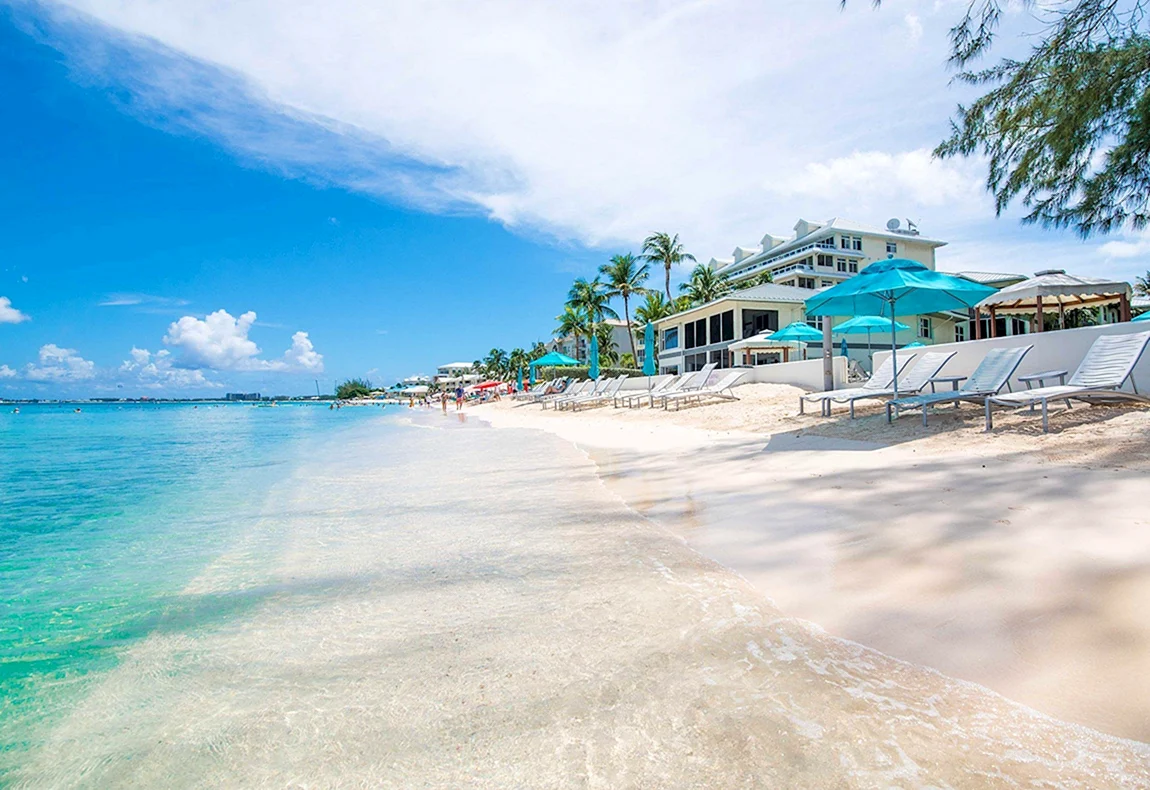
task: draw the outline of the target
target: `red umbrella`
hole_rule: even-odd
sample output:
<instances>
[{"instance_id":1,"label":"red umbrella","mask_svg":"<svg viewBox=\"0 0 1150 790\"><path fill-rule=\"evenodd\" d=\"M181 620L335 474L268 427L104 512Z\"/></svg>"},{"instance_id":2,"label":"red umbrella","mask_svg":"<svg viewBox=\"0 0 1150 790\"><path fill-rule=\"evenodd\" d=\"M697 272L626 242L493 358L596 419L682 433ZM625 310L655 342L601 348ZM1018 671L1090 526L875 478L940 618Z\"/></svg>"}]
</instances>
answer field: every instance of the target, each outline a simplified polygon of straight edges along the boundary
<instances>
[{"instance_id":1,"label":"red umbrella","mask_svg":"<svg viewBox=\"0 0 1150 790\"><path fill-rule=\"evenodd\" d=\"M481 390L501 386L502 382L493 381L489 381L474 386L474 390Z\"/></svg>"}]
</instances>

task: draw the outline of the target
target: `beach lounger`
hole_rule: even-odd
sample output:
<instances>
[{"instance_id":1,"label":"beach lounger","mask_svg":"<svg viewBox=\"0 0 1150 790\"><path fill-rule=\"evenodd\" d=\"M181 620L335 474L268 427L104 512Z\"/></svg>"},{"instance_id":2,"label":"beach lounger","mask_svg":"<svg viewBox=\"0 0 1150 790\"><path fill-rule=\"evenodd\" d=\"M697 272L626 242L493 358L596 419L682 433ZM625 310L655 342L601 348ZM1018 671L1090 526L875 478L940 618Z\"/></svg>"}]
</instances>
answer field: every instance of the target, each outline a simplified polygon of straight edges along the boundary
<instances>
[{"instance_id":1,"label":"beach lounger","mask_svg":"<svg viewBox=\"0 0 1150 790\"><path fill-rule=\"evenodd\" d=\"M609 401L613 401L616 395L628 377L624 374L612 379L608 380L607 386L601 391L589 396L582 398L578 398L565 404L568 407L573 411L576 411L583 407L605 403Z\"/></svg>"},{"instance_id":2,"label":"beach lounger","mask_svg":"<svg viewBox=\"0 0 1150 790\"><path fill-rule=\"evenodd\" d=\"M669 388L661 393L651 396L650 401L651 408L655 407L656 401L663 402L667 396L699 389L706 385L712 372L717 368L717 363L708 363L698 371L683 375L677 387Z\"/></svg>"},{"instance_id":3,"label":"beach lounger","mask_svg":"<svg viewBox=\"0 0 1150 790\"><path fill-rule=\"evenodd\" d=\"M563 392L555 395L542 397L539 401L545 411L549 405L555 405L568 399L591 393L597 385L597 382L590 380L586 380L581 382L574 382Z\"/></svg>"},{"instance_id":4,"label":"beach lounger","mask_svg":"<svg viewBox=\"0 0 1150 790\"><path fill-rule=\"evenodd\" d=\"M888 422L899 417L903 410L922 409L923 425L927 425L929 409L935 406L946 403L953 403L956 408L964 401L983 401L986 397L1000 392L1003 387L1009 388L1009 381L1025 356L1034 346L1028 345L1019 347L991 349L963 384L955 390L927 393L891 401L886 404Z\"/></svg>"},{"instance_id":5,"label":"beach lounger","mask_svg":"<svg viewBox=\"0 0 1150 790\"><path fill-rule=\"evenodd\" d=\"M664 379L649 390L640 390L622 391L616 395L614 402L615 407L625 406L629 408L639 406L651 396L667 392L682 377L676 376L671 376Z\"/></svg>"},{"instance_id":6,"label":"beach lounger","mask_svg":"<svg viewBox=\"0 0 1150 790\"><path fill-rule=\"evenodd\" d=\"M958 352L928 352L915 358L913 364L908 366L898 380L897 390L899 394L913 395L921 392L943 367ZM856 401L877 398L892 398L895 394L895 388L880 391L876 390L861 391L855 394L833 399L840 402L845 401L850 404L850 418L854 420L855 414L854 409Z\"/></svg>"},{"instance_id":7,"label":"beach lounger","mask_svg":"<svg viewBox=\"0 0 1150 790\"><path fill-rule=\"evenodd\" d=\"M545 394L553 382L541 381L527 390L522 392L516 393L512 396L512 400L532 400Z\"/></svg>"},{"instance_id":8,"label":"beach lounger","mask_svg":"<svg viewBox=\"0 0 1150 790\"><path fill-rule=\"evenodd\" d=\"M748 374L749 370L741 369L728 372L714 384L695 389L668 394L663 399L663 406L665 410L672 401L679 410L681 404L692 401L701 402L706 399L739 400L731 391L741 378Z\"/></svg>"},{"instance_id":9,"label":"beach lounger","mask_svg":"<svg viewBox=\"0 0 1150 790\"><path fill-rule=\"evenodd\" d=\"M1068 408L1072 408L1071 400L1094 401L1131 400L1150 402L1150 398L1138 392L1133 377L1133 371L1150 341L1150 332L1136 334L1106 335L1097 338L1088 350L1082 361L1066 385L1050 386L988 397L985 402L986 432L992 429L992 408L993 404L1014 407L1041 405L1043 432L1049 432L1048 405L1051 400L1064 400ZM1134 392L1127 392L1121 389L1128 380Z\"/></svg>"},{"instance_id":10,"label":"beach lounger","mask_svg":"<svg viewBox=\"0 0 1150 790\"><path fill-rule=\"evenodd\" d=\"M808 401L821 403L823 416L831 416L831 402L845 402L850 404L851 419L854 419L854 401L861 398L870 397L872 393L881 394L891 391L895 375L893 357L888 357L861 387L839 389L806 394L800 397L800 415L804 413L804 404ZM899 356L899 374L915 355L900 356Z\"/></svg>"}]
</instances>

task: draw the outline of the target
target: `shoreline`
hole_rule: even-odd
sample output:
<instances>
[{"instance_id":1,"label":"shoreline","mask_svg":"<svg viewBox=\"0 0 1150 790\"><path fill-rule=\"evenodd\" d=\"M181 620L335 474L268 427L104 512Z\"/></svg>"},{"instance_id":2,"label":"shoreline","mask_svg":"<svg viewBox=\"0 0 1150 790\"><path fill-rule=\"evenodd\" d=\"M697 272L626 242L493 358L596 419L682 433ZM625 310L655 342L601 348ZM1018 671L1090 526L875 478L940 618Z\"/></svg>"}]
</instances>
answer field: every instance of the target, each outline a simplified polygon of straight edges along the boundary
<instances>
[{"instance_id":1,"label":"shoreline","mask_svg":"<svg viewBox=\"0 0 1150 790\"><path fill-rule=\"evenodd\" d=\"M1018 446L1037 438L1029 434L1001 434L984 443L969 425L955 431L953 420L976 421L976 408L950 421L933 416L931 430L918 437L921 423L900 426L892 441L879 444L875 413L842 427L834 421L788 420L777 413L792 388L763 387L774 412L761 415L771 434L732 429L721 404L676 413L598 409L572 414L506 402L469 409L467 413L497 428L526 428L548 432L576 445L596 463L601 480L632 508L672 531L691 548L739 574L785 613L816 624L832 635L990 689L1052 717L1140 743L1150 742L1150 696L1137 679L1150 671L1150 616L1135 603L1150 593L1150 519L1136 512L1145 461L1125 449L1109 454L1109 469L1090 468L1108 434L1119 430L1129 442L1150 424L1144 411L1115 410L1101 429L1090 422L1040 443L1040 452L1022 453Z\"/></svg>"}]
</instances>

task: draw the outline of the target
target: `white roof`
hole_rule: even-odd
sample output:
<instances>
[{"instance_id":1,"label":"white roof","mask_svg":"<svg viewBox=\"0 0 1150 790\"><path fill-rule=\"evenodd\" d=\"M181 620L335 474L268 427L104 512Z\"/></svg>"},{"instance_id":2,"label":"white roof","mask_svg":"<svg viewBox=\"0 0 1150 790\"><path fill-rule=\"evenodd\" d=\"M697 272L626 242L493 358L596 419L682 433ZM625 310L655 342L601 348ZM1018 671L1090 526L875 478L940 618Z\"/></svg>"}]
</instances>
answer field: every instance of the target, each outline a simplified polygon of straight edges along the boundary
<instances>
[{"instance_id":1,"label":"white roof","mask_svg":"<svg viewBox=\"0 0 1150 790\"><path fill-rule=\"evenodd\" d=\"M472 362L453 362L438 366L442 369L470 369L474 366Z\"/></svg>"},{"instance_id":2,"label":"white roof","mask_svg":"<svg viewBox=\"0 0 1150 790\"><path fill-rule=\"evenodd\" d=\"M1044 305L1074 307L1086 304L1097 305L1118 300L1121 295L1129 296L1133 290L1128 283L1100 278L1090 278L1067 274L1064 270L1048 270L1037 273L1034 277L1003 289L983 300L978 306L994 306L1004 308L1035 309L1038 295L1043 298Z\"/></svg>"},{"instance_id":3,"label":"white roof","mask_svg":"<svg viewBox=\"0 0 1150 790\"><path fill-rule=\"evenodd\" d=\"M953 272L953 274L980 284L989 284L1006 280L1015 280L1019 281L1027 279L1026 275L1009 273L995 272L969 271Z\"/></svg>"},{"instance_id":4,"label":"white roof","mask_svg":"<svg viewBox=\"0 0 1150 790\"><path fill-rule=\"evenodd\" d=\"M774 333L768 331L734 342L729 346L729 350L737 351L752 348L792 348L794 343L774 340L769 340L768 336Z\"/></svg>"},{"instance_id":5,"label":"white roof","mask_svg":"<svg viewBox=\"0 0 1150 790\"><path fill-rule=\"evenodd\" d=\"M769 303L783 303L802 304L813 295L821 291L771 283L767 283L742 290L734 291L714 301L688 309L659 320L655 322L658 326L667 322L725 301L749 301Z\"/></svg>"}]
</instances>

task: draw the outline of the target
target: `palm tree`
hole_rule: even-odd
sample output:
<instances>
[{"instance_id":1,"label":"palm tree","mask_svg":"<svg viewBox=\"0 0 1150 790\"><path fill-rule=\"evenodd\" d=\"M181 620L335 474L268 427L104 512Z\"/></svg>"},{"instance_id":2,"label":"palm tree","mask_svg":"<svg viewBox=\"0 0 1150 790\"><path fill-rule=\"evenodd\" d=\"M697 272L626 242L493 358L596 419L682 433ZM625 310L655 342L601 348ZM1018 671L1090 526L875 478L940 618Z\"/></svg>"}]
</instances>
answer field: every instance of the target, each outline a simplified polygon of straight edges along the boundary
<instances>
[{"instance_id":1,"label":"palm tree","mask_svg":"<svg viewBox=\"0 0 1150 790\"><path fill-rule=\"evenodd\" d=\"M640 264L631 253L612 256L608 264L601 265L599 271L606 279L607 295L612 298L618 296L622 298L624 306L624 315L628 336L630 340L632 358L636 355L635 341L629 311L629 299L634 296L648 292L643 286L649 276L649 264Z\"/></svg>"},{"instance_id":2,"label":"palm tree","mask_svg":"<svg viewBox=\"0 0 1150 790\"><path fill-rule=\"evenodd\" d=\"M509 370L508 380L518 377L518 372L528 365L532 359L527 352L521 348L516 348L509 353L508 358L508 372Z\"/></svg>"},{"instance_id":3,"label":"palm tree","mask_svg":"<svg viewBox=\"0 0 1150 790\"><path fill-rule=\"evenodd\" d=\"M1142 295L1150 296L1150 270L1148 270L1144 276L1138 277L1137 276L1134 291Z\"/></svg>"},{"instance_id":4,"label":"palm tree","mask_svg":"<svg viewBox=\"0 0 1150 790\"><path fill-rule=\"evenodd\" d=\"M532 344L532 347L529 353L529 357L531 361L538 359L548 353L546 346L543 342L537 341Z\"/></svg>"},{"instance_id":5,"label":"palm tree","mask_svg":"<svg viewBox=\"0 0 1150 790\"><path fill-rule=\"evenodd\" d=\"M692 305L700 305L715 301L731 292L732 287L727 276L716 272L708 266L700 264L694 268L689 281L680 285L680 289L690 300Z\"/></svg>"},{"instance_id":6,"label":"palm tree","mask_svg":"<svg viewBox=\"0 0 1150 790\"><path fill-rule=\"evenodd\" d=\"M598 340L599 350L599 359L601 367L614 367L618 364L619 356L617 351L617 347L613 340L613 334L611 326L604 322L600 322L594 325L594 333Z\"/></svg>"},{"instance_id":7,"label":"palm tree","mask_svg":"<svg viewBox=\"0 0 1150 790\"><path fill-rule=\"evenodd\" d=\"M665 298L662 292L654 291L647 291L645 295L645 302L636 310L636 321L644 325L655 322L676 313L674 305Z\"/></svg>"},{"instance_id":8,"label":"palm tree","mask_svg":"<svg viewBox=\"0 0 1150 790\"><path fill-rule=\"evenodd\" d=\"M662 263L665 271L665 290L668 301L673 301L670 286L670 279L672 266L687 261L696 262L695 257L689 253L685 252L677 233L672 237L669 233L653 233L645 239L643 245L641 259L653 263Z\"/></svg>"},{"instance_id":9,"label":"palm tree","mask_svg":"<svg viewBox=\"0 0 1150 790\"><path fill-rule=\"evenodd\" d=\"M504 349L493 348L483 362L486 373L490 378L503 380L507 368L508 356Z\"/></svg>"},{"instance_id":10,"label":"palm tree","mask_svg":"<svg viewBox=\"0 0 1150 790\"><path fill-rule=\"evenodd\" d=\"M581 310L589 317L592 323L600 323L604 317L618 318L617 314L609 305L610 296L606 285L597 277L593 281L588 281L584 278L577 278L569 291L567 305L573 308Z\"/></svg>"},{"instance_id":11,"label":"palm tree","mask_svg":"<svg viewBox=\"0 0 1150 790\"><path fill-rule=\"evenodd\" d=\"M737 282L732 285L733 290L739 291L765 284L773 283L773 277L770 271L764 271L759 274L742 281Z\"/></svg>"},{"instance_id":12,"label":"palm tree","mask_svg":"<svg viewBox=\"0 0 1150 790\"><path fill-rule=\"evenodd\" d=\"M592 323L586 312L580 308L573 307L569 304L564 307L564 312L555 318L558 324L553 333L557 338L572 337L576 339L576 356L578 356L578 340L582 337L590 338Z\"/></svg>"}]
</instances>

